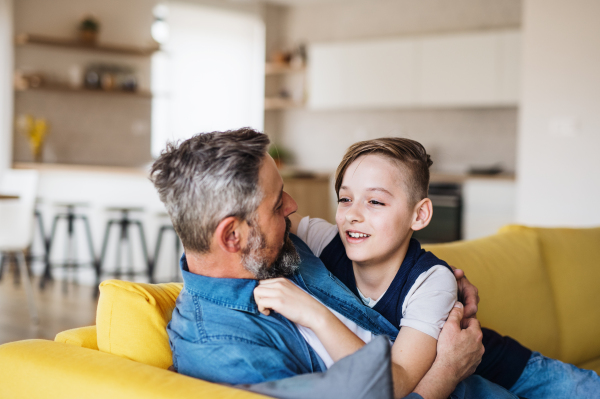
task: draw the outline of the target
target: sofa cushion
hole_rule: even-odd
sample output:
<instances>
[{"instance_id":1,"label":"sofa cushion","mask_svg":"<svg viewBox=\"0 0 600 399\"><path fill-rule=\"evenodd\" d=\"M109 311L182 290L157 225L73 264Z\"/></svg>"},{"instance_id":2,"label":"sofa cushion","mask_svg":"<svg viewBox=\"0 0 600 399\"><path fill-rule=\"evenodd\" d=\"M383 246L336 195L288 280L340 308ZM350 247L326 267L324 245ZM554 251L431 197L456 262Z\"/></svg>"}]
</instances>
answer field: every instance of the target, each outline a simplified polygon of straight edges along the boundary
<instances>
[{"instance_id":1,"label":"sofa cushion","mask_svg":"<svg viewBox=\"0 0 600 399\"><path fill-rule=\"evenodd\" d=\"M555 301L559 325L560 341L560 359L570 363L579 364L600 357L600 228L579 229L557 228L536 228L531 230L536 232L540 240L544 262L548 273ZM523 230L528 228L512 226L512 230L519 229Z\"/></svg>"},{"instance_id":2,"label":"sofa cushion","mask_svg":"<svg viewBox=\"0 0 600 399\"><path fill-rule=\"evenodd\" d=\"M87 327L82 327L68 330L58 333L55 338L55 342L60 342L82 347L90 349L98 350L97 339L97 333L96 326L85 326Z\"/></svg>"},{"instance_id":3,"label":"sofa cushion","mask_svg":"<svg viewBox=\"0 0 600 399\"><path fill-rule=\"evenodd\" d=\"M479 307L478 318L483 326L493 329L502 334L511 336L529 348L540 352L550 357L556 357L559 353L557 322L552 294L548 277L543 266L539 242L534 231L528 230L517 230L513 231L502 231L495 235L475 240L435 245L426 245L425 248L450 264L464 270L469 280L478 287L481 300Z\"/></svg>"},{"instance_id":4,"label":"sofa cushion","mask_svg":"<svg viewBox=\"0 0 600 399\"><path fill-rule=\"evenodd\" d=\"M172 365L172 357L166 327L171 318L177 297L182 288L182 283L152 284L135 283L117 280L107 280L100 284L100 296L98 306L96 322L97 326L97 342L99 350L139 362L166 369Z\"/></svg>"}]
</instances>

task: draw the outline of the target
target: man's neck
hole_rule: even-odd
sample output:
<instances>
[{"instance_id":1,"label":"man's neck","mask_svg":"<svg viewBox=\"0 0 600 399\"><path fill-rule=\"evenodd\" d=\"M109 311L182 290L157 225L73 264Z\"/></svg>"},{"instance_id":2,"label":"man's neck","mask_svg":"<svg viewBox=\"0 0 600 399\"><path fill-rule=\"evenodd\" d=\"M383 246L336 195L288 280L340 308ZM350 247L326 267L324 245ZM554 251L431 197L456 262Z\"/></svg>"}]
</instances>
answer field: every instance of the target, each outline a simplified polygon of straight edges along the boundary
<instances>
[{"instance_id":1,"label":"man's neck","mask_svg":"<svg viewBox=\"0 0 600 399\"><path fill-rule=\"evenodd\" d=\"M255 279L254 275L243 267L240 256L236 254L226 253L214 253L202 254L186 251L186 258L189 271L192 273L209 277L220 278Z\"/></svg>"},{"instance_id":2,"label":"man's neck","mask_svg":"<svg viewBox=\"0 0 600 399\"><path fill-rule=\"evenodd\" d=\"M365 297L377 300L385 293L391 284L399 270L408 250L411 235L409 235L392 255L385 259L374 260L365 262L352 262L355 279L357 287Z\"/></svg>"}]
</instances>

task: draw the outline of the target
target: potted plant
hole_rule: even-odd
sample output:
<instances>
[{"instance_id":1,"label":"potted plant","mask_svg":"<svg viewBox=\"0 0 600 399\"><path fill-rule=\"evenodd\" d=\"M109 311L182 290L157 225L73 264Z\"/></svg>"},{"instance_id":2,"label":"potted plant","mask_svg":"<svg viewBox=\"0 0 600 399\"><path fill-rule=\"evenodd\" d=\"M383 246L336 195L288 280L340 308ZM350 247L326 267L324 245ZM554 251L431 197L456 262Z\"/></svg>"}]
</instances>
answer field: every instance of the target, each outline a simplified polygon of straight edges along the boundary
<instances>
[{"instance_id":1,"label":"potted plant","mask_svg":"<svg viewBox=\"0 0 600 399\"><path fill-rule=\"evenodd\" d=\"M92 16L87 15L83 18L79 25L79 35L80 41L84 44L92 46L96 44L100 25L97 19Z\"/></svg>"}]
</instances>

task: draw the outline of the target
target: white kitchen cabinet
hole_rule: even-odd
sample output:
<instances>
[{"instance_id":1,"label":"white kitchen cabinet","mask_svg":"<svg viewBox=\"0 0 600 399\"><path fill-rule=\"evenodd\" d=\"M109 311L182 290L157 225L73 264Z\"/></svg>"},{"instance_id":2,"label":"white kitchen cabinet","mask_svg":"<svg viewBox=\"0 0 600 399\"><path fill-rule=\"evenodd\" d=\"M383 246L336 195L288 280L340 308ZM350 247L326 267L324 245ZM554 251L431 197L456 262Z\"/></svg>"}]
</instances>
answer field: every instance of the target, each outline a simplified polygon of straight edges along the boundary
<instances>
[{"instance_id":1,"label":"white kitchen cabinet","mask_svg":"<svg viewBox=\"0 0 600 399\"><path fill-rule=\"evenodd\" d=\"M489 105L495 103L497 81L499 76L498 43L498 34L492 33L467 34L427 37L420 40L420 63L418 81L418 105L435 106Z\"/></svg>"},{"instance_id":2,"label":"white kitchen cabinet","mask_svg":"<svg viewBox=\"0 0 600 399\"><path fill-rule=\"evenodd\" d=\"M312 109L346 109L367 108L504 106L518 104L520 33L515 30L493 31L354 42L313 44L309 46L309 93L308 106Z\"/></svg>"},{"instance_id":3,"label":"white kitchen cabinet","mask_svg":"<svg viewBox=\"0 0 600 399\"><path fill-rule=\"evenodd\" d=\"M352 43L335 43L310 46L309 51L310 64L308 77L309 81L309 107L318 109L335 108L377 108L409 106L415 102L416 77L415 70L416 40L383 40L381 41L367 41Z\"/></svg>"},{"instance_id":4,"label":"white kitchen cabinet","mask_svg":"<svg viewBox=\"0 0 600 399\"><path fill-rule=\"evenodd\" d=\"M507 224L515 223L516 189L515 181L511 179L495 178L468 178L463 185L463 239L469 240L491 235L496 233L498 229Z\"/></svg>"}]
</instances>

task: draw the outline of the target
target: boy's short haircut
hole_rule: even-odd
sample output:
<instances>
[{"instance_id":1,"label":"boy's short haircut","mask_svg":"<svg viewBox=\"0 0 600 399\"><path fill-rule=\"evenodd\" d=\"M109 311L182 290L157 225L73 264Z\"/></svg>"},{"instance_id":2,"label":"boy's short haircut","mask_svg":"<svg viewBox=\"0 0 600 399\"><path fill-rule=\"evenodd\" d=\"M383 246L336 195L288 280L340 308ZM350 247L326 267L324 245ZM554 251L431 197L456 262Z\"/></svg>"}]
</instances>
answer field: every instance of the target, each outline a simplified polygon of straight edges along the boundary
<instances>
[{"instance_id":1,"label":"boy's short haircut","mask_svg":"<svg viewBox=\"0 0 600 399\"><path fill-rule=\"evenodd\" d=\"M335 180L335 190L338 197L344 174L347 168L357 159L362 156L372 154L381 155L388 158L397 164L407 172L406 188L410 199L413 205L427 197L430 176L429 169L433 162L423 146L416 141L406 138L386 137L358 142L349 147L344 156L336 171Z\"/></svg>"}]
</instances>

